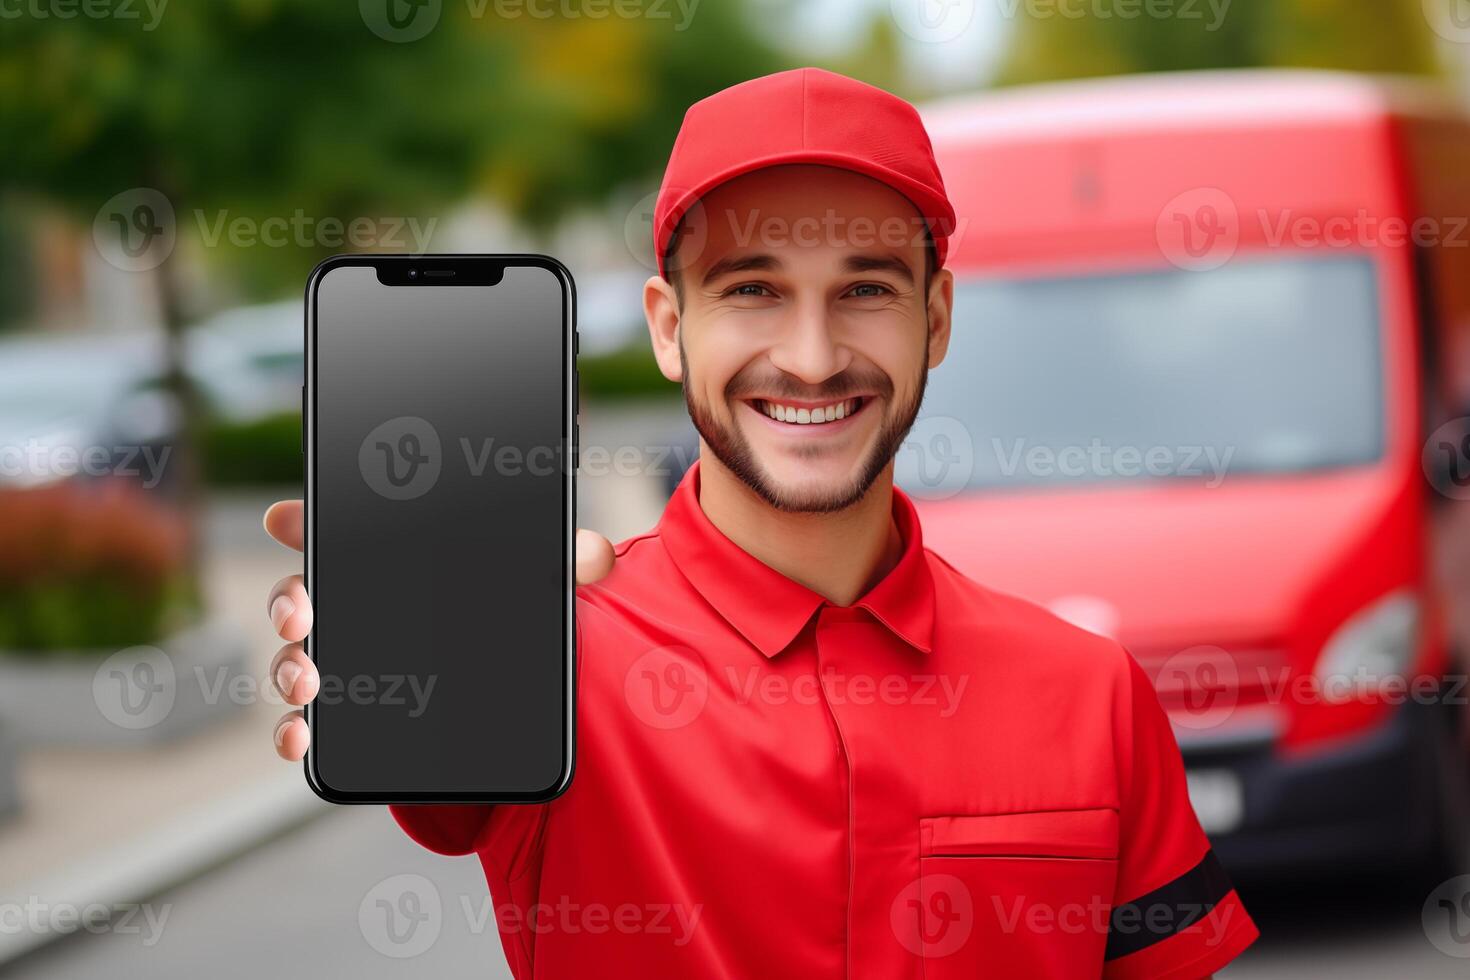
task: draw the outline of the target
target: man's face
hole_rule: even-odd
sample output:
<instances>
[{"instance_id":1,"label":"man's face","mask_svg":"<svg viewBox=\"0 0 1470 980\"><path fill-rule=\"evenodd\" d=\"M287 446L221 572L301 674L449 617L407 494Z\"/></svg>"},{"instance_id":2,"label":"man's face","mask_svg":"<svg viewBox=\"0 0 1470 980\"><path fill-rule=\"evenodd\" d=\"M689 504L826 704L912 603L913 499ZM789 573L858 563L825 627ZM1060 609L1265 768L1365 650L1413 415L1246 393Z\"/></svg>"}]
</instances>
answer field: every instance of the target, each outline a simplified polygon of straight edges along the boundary
<instances>
[{"instance_id":1,"label":"man's face","mask_svg":"<svg viewBox=\"0 0 1470 980\"><path fill-rule=\"evenodd\" d=\"M918 412L928 368L941 360L947 343L952 279L941 270L926 296L924 225L912 203L886 185L850 171L803 165L762 169L718 186L689 217L671 263L681 271L684 302L677 328L678 371L691 417L710 452L767 502L786 511L817 512L843 509L860 498L889 464ZM660 364L670 375L669 350L660 350Z\"/></svg>"}]
</instances>

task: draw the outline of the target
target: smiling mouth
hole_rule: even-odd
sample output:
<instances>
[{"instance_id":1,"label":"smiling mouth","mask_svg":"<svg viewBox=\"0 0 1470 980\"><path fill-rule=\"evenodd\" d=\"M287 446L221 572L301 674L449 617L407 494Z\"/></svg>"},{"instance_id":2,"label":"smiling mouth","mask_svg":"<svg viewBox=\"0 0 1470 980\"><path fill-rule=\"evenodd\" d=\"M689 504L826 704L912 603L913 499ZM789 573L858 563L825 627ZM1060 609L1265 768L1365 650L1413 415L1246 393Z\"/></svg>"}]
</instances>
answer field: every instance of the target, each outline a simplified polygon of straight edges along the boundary
<instances>
[{"instance_id":1,"label":"smiling mouth","mask_svg":"<svg viewBox=\"0 0 1470 980\"><path fill-rule=\"evenodd\" d=\"M856 413L870 400L868 396L860 396L824 403L797 405L762 399L753 399L749 402L756 410L776 421L796 425L809 425L822 424L843 419Z\"/></svg>"}]
</instances>

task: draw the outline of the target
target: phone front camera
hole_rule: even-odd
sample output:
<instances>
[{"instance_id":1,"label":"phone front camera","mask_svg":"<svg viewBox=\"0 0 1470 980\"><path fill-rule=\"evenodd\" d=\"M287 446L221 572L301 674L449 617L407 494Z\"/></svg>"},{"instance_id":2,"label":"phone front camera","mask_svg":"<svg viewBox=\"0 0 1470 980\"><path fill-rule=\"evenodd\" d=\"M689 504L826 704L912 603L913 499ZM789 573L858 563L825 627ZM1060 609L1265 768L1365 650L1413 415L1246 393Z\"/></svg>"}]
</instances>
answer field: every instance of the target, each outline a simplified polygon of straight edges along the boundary
<instances>
[{"instance_id":1,"label":"phone front camera","mask_svg":"<svg viewBox=\"0 0 1470 980\"><path fill-rule=\"evenodd\" d=\"M408 274L409 278L417 278L419 273L417 269L409 269Z\"/></svg>"}]
</instances>

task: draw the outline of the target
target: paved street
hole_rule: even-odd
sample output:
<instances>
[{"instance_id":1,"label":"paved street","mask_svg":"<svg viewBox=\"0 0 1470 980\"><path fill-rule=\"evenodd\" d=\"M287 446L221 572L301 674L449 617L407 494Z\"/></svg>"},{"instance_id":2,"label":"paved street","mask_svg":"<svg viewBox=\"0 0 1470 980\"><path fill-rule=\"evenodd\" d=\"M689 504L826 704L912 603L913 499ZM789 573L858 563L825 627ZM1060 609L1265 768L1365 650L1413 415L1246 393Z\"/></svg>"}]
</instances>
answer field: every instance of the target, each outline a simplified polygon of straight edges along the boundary
<instances>
[{"instance_id":1,"label":"paved street","mask_svg":"<svg viewBox=\"0 0 1470 980\"><path fill-rule=\"evenodd\" d=\"M146 916L137 916L139 931L133 934L80 935L57 942L1 971L0 976L38 980L112 980L149 977L158 980L242 980L269 977L433 978L491 980L509 977L492 922L476 926L487 888L477 861L441 858L419 848L400 832L383 807L340 809L249 855L150 902L162 930L149 932ZM375 951L367 936L392 950L373 930L373 921L383 922L379 909L369 906L366 933L359 923L359 909L368 893L381 882L405 874L424 875L443 901L439 935L427 950L410 958L392 958ZM465 917L465 902L476 917ZM422 924L425 936L435 922Z\"/></svg>"}]
</instances>

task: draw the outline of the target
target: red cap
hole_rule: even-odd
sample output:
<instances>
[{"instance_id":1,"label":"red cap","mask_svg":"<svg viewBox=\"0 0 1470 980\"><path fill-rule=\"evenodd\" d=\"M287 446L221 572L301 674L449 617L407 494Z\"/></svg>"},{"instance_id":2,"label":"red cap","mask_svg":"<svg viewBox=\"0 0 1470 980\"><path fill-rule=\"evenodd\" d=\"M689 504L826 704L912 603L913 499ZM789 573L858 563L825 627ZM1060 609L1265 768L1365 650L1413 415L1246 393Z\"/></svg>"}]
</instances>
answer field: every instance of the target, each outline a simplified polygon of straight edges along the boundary
<instances>
[{"instance_id":1,"label":"red cap","mask_svg":"<svg viewBox=\"0 0 1470 980\"><path fill-rule=\"evenodd\" d=\"M663 260L675 227L688 209L713 187L752 170L783 164L819 164L851 170L885 183L908 198L928 224L935 244L937 264L942 266L956 221L932 151L930 140L916 109L908 102L884 90L829 71L809 67L780 72L739 83L693 104L687 111L672 150L654 210L654 242L659 273L666 277Z\"/></svg>"}]
</instances>

